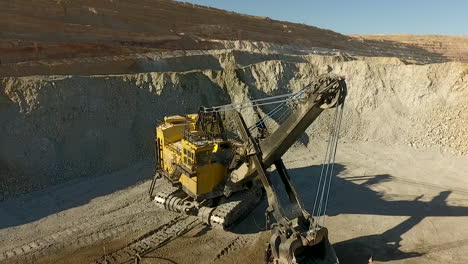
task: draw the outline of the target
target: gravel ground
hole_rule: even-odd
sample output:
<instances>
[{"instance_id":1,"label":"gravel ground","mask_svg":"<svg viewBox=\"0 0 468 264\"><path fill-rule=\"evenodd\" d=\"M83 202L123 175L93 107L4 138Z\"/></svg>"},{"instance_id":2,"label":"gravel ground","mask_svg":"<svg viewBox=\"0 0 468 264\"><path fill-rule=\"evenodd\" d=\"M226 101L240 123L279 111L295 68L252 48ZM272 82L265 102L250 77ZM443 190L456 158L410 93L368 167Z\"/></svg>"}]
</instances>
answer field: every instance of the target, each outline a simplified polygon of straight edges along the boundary
<instances>
[{"instance_id":1,"label":"gravel ground","mask_svg":"<svg viewBox=\"0 0 468 264\"><path fill-rule=\"evenodd\" d=\"M415 150L403 145L391 147L367 143L343 143L339 149L336 168L339 175L333 183L326 225L330 231L330 238L342 263L367 263L371 256L375 263L467 263L468 257L458 252L466 252L468 248L468 231L464 228L468 223L468 157L456 156L427 149ZM0 252L4 263L89 263L108 253L125 246L136 239L170 223L179 221L178 214L158 209L147 200L148 177L152 174L151 162L142 162L119 172L94 178L70 182L17 198L4 201L0 204ZM194 225L188 232L145 256L141 263L262 263L264 246L268 238L268 232L264 231L264 211L266 204L262 203L230 232L208 228L201 224ZM320 171L321 147L310 144L308 148L298 145L286 155L286 162L307 208L311 210L314 192L315 176Z\"/></svg>"}]
</instances>

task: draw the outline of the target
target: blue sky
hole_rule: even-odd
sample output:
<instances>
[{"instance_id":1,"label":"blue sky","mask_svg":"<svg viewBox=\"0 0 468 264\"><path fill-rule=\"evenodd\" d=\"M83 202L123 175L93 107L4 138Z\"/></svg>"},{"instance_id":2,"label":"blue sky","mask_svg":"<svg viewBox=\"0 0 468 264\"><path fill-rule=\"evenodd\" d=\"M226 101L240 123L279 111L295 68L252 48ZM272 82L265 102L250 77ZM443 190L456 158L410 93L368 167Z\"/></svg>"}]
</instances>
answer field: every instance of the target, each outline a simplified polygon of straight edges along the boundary
<instances>
[{"instance_id":1,"label":"blue sky","mask_svg":"<svg viewBox=\"0 0 468 264\"><path fill-rule=\"evenodd\" d=\"M468 35L468 0L326 0L319 1L313 0L219 0L184 0L188 2L251 15L266 16L275 19L307 24L336 31L345 34L387 34L396 33L429 34Z\"/></svg>"}]
</instances>

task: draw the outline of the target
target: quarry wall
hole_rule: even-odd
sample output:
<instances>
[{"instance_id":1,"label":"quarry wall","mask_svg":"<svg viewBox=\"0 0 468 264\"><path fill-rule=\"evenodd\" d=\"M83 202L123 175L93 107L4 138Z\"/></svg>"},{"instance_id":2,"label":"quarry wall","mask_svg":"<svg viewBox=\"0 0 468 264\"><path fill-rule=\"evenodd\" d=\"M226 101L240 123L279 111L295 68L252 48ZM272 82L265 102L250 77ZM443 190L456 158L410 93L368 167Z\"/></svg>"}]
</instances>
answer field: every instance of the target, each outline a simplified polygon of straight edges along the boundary
<instances>
[{"instance_id":1,"label":"quarry wall","mask_svg":"<svg viewBox=\"0 0 468 264\"><path fill-rule=\"evenodd\" d=\"M312 78L320 73L331 72L345 76L349 89L341 135L344 141L374 141L386 144L402 144L420 148L433 148L458 154L468 154L468 65L456 62L424 65L408 65L398 59L386 58L359 58L355 57L303 55L299 56L265 56L260 54L224 53L216 56L216 62L205 60L206 64L200 64L200 57L195 56L183 59L178 66L176 59L166 71L154 72L108 75L78 75L3 77L0 81L0 198L78 177L95 175L125 167L136 161L152 157L155 125L165 115L196 112L201 105L215 105L241 101L299 90L309 83ZM324 113L307 131L307 141L324 141L328 134L332 110ZM184 68L184 65L195 65L198 61L201 69ZM253 113L245 112L248 119L253 120Z\"/></svg>"}]
</instances>

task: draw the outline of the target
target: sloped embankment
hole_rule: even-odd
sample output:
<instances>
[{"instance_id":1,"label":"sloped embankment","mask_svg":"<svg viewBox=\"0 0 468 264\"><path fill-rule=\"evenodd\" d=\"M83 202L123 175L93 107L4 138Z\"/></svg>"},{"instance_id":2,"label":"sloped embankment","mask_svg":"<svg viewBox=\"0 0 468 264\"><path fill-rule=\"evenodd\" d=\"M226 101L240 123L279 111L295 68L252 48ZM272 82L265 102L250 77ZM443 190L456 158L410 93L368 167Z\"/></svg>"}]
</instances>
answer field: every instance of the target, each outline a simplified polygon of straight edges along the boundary
<instances>
[{"instance_id":1,"label":"sloped embankment","mask_svg":"<svg viewBox=\"0 0 468 264\"><path fill-rule=\"evenodd\" d=\"M194 70L186 72L155 72L121 75L99 76L46 76L12 77L0 79L0 152L1 194L5 196L11 193L21 192L80 176L96 174L121 168L152 155L154 126L164 115L194 112L202 105L214 105L240 101L297 90L309 83L311 77L324 72L333 72L347 77L349 92L342 132L344 141L361 140L375 141L387 144L407 144L417 147L435 147L458 153L468 153L468 65L459 63L432 64L420 66L403 64L399 60L385 59L344 60L340 57L303 56L300 61L282 60L260 60L251 65L243 66L233 62L216 69ZM327 136L330 115L330 111L321 116L319 121L308 130L309 140L322 140Z\"/></svg>"}]
</instances>

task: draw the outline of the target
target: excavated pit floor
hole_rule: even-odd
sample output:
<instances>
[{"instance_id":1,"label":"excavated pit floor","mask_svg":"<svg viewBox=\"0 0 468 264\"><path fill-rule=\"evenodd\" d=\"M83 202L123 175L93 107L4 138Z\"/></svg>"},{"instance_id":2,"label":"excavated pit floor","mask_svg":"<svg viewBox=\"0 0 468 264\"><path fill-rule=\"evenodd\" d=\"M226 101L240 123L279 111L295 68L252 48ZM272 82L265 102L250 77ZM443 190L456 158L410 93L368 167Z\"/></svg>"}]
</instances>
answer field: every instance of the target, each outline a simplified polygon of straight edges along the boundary
<instances>
[{"instance_id":1,"label":"excavated pit floor","mask_svg":"<svg viewBox=\"0 0 468 264\"><path fill-rule=\"evenodd\" d=\"M330 231L330 238L342 263L367 263L370 257L376 263L468 263L468 257L460 252L468 252L468 230L463 227L468 225L468 157L457 156L428 149L415 150L407 146L399 145L390 147L368 142L346 142L339 145L336 170L338 176L333 183L326 223ZM0 263L89 263L103 255L125 246L135 239L176 219L178 214L158 209L148 201L147 190L152 169L148 160L118 172L90 179L81 179L45 189L0 203L0 255L3 259ZM264 231L265 222L263 212L266 206L262 203L230 232L210 229L201 224L195 225L193 229L165 245L144 256L141 263L263 263L263 250L269 234ZM286 163L307 208L312 210L315 181L320 171L321 147L311 144L308 148L298 145L287 154Z\"/></svg>"}]
</instances>

